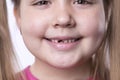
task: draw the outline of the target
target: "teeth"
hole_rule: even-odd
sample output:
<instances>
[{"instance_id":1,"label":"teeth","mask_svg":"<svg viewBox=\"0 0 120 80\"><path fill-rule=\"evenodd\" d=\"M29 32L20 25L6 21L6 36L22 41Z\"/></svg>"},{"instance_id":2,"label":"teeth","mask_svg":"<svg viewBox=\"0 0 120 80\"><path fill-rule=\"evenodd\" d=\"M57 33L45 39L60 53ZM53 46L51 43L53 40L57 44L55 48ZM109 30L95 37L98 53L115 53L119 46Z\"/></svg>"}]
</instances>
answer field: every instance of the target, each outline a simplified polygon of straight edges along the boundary
<instances>
[{"instance_id":1,"label":"teeth","mask_svg":"<svg viewBox=\"0 0 120 80\"><path fill-rule=\"evenodd\" d=\"M72 39L72 42L75 42L75 39Z\"/></svg>"},{"instance_id":2,"label":"teeth","mask_svg":"<svg viewBox=\"0 0 120 80\"><path fill-rule=\"evenodd\" d=\"M63 43L68 43L68 40L62 40Z\"/></svg>"},{"instance_id":3,"label":"teeth","mask_svg":"<svg viewBox=\"0 0 120 80\"><path fill-rule=\"evenodd\" d=\"M58 43L58 40L50 40L53 41L51 42Z\"/></svg>"},{"instance_id":4,"label":"teeth","mask_svg":"<svg viewBox=\"0 0 120 80\"><path fill-rule=\"evenodd\" d=\"M77 41L75 39L63 40L52 39L51 42L58 43L71 43Z\"/></svg>"}]
</instances>

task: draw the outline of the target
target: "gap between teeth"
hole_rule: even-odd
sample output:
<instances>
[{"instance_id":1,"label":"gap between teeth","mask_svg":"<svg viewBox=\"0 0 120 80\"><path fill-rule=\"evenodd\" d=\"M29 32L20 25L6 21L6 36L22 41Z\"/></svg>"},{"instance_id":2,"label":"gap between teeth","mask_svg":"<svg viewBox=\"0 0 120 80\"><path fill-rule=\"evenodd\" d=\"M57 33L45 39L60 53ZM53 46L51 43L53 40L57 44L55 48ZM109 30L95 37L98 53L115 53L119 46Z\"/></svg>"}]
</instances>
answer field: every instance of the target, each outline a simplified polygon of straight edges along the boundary
<instances>
[{"instance_id":1,"label":"gap between teeth","mask_svg":"<svg viewBox=\"0 0 120 80\"><path fill-rule=\"evenodd\" d=\"M52 42L57 43L71 43L77 41L74 39L70 39L72 40L51 40Z\"/></svg>"}]
</instances>

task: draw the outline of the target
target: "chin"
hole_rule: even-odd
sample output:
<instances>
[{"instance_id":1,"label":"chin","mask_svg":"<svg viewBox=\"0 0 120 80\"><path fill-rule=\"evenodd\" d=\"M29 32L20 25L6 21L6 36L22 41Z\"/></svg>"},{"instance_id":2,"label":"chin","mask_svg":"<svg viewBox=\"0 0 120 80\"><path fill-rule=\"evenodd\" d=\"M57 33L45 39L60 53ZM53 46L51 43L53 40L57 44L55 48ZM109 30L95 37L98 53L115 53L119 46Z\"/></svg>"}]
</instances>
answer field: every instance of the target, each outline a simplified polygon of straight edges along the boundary
<instances>
[{"instance_id":1,"label":"chin","mask_svg":"<svg viewBox=\"0 0 120 80\"><path fill-rule=\"evenodd\" d=\"M67 65L57 64L48 64L54 68L59 69L69 69L75 67L75 65L70 65L72 64Z\"/></svg>"},{"instance_id":2,"label":"chin","mask_svg":"<svg viewBox=\"0 0 120 80\"><path fill-rule=\"evenodd\" d=\"M78 60L70 58L72 59L70 60L63 60L63 59L58 61L56 60L49 62L49 65L55 68L60 69L68 69L73 68L79 66L81 62Z\"/></svg>"}]
</instances>

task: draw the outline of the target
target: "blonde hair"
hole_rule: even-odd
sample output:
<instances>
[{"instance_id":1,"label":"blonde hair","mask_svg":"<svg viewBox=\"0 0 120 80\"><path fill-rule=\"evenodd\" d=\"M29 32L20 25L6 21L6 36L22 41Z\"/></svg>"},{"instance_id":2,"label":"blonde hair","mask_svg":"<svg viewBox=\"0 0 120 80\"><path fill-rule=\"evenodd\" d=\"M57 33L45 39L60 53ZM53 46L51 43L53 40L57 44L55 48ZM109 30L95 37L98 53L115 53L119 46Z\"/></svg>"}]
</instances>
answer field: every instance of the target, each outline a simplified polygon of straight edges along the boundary
<instances>
[{"instance_id":1,"label":"blonde hair","mask_svg":"<svg viewBox=\"0 0 120 80\"><path fill-rule=\"evenodd\" d=\"M111 49L110 53L111 51L110 56L110 74L111 78L110 76L111 80L120 80L120 4L119 6L120 0L114 0L113 7L114 5L113 10L113 15L112 19L113 17L112 26L113 26L112 33L113 31L111 44L110 51Z\"/></svg>"},{"instance_id":2,"label":"blonde hair","mask_svg":"<svg viewBox=\"0 0 120 80\"><path fill-rule=\"evenodd\" d=\"M16 68L14 64L15 60L12 60L16 58L15 57L13 50L11 41L8 27L7 18L7 11L6 4L6 0L0 0L0 80L16 80L15 77L16 76L15 73L15 68Z\"/></svg>"}]
</instances>

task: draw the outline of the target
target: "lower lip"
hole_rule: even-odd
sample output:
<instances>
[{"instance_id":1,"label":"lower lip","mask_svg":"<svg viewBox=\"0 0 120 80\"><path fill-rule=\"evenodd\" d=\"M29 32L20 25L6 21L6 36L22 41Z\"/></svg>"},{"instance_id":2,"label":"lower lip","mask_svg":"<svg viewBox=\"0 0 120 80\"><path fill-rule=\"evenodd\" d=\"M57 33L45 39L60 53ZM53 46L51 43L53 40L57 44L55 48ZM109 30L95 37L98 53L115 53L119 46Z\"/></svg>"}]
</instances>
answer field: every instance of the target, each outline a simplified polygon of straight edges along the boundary
<instances>
[{"instance_id":1,"label":"lower lip","mask_svg":"<svg viewBox=\"0 0 120 80\"><path fill-rule=\"evenodd\" d=\"M49 45L55 49L61 51L68 51L74 49L76 46L77 48L78 43L82 40L81 39L75 42L69 43L56 43L46 40Z\"/></svg>"}]
</instances>

